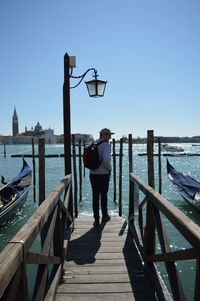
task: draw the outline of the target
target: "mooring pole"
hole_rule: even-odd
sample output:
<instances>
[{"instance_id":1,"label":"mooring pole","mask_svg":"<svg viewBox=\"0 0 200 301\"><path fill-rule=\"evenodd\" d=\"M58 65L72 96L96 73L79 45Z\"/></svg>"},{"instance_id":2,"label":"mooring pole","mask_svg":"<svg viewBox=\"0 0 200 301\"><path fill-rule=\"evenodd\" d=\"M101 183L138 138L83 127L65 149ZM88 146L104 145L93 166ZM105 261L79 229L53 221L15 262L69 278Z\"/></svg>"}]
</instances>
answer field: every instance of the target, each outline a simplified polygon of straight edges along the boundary
<instances>
[{"instance_id":1,"label":"mooring pole","mask_svg":"<svg viewBox=\"0 0 200 301\"><path fill-rule=\"evenodd\" d=\"M45 139L43 138L39 138L39 142L38 140L39 146L39 206L45 199Z\"/></svg>"},{"instance_id":2,"label":"mooring pole","mask_svg":"<svg viewBox=\"0 0 200 301\"><path fill-rule=\"evenodd\" d=\"M160 136L158 139L158 169L159 185L159 192L161 195L162 191L162 172L161 157L161 145Z\"/></svg>"},{"instance_id":3,"label":"mooring pole","mask_svg":"<svg viewBox=\"0 0 200 301\"><path fill-rule=\"evenodd\" d=\"M148 255L153 255L155 252L155 224L154 220L153 213L152 205L150 200L147 200L146 222L145 241L145 253ZM148 183L153 189L154 187L154 160L153 153L154 141L154 137L153 130L148 130L147 135L147 148L148 178Z\"/></svg>"},{"instance_id":4,"label":"mooring pole","mask_svg":"<svg viewBox=\"0 0 200 301\"><path fill-rule=\"evenodd\" d=\"M6 157L6 144L4 140L4 157Z\"/></svg>"},{"instance_id":5,"label":"mooring pole","mask_svg":"<svg viewBox=\"0 0 200 301\"><path fill-rule=\"evenodd\" d=\"M36 181L35 166L35 153L34 142L34 138L32 138L32 157L33 173L33 199L35 203L36 200Z\"/></svg>"}]
</instances>

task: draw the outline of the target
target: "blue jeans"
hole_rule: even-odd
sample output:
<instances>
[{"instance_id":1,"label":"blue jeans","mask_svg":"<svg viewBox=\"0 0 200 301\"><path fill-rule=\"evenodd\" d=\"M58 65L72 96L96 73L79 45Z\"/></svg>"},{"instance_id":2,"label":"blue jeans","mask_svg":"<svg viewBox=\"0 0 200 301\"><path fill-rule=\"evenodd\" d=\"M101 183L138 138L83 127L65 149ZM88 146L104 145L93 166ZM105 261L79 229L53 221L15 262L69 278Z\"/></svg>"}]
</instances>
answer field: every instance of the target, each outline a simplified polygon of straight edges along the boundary
<instances>
[{"instance_id":1,"label":"blue jeans","mask_svg":"<svg viewBox=\"0 0 200 301\"><path fill-rule=\"evenodd\" d=\"M95 220L99 220L99 200L101 200L101 208L102 216L104 217L108 215L107 204L107 196L109 185L109 178L110 178L109 174L90 174L90 180L92 188L93 202L93 215Z\"/></svg>"}]
</instances>

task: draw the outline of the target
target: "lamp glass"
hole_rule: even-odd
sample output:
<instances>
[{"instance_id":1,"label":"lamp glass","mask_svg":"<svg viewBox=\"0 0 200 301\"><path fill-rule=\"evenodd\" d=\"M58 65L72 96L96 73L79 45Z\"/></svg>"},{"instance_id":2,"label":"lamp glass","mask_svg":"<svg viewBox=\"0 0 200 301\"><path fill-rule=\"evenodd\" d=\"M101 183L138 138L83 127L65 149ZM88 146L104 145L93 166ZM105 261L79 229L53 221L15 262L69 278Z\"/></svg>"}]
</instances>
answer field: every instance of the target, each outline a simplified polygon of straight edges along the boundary
<instances>
[{"instance_id":1,"label":"lamp glass","mask_svg":"<svg viewBox=\"0 0 200 301\"><path fill-rule=\"evenodd\" d=\"M86 84L88 91L90 97L103 97L104 95L106 84L108 82L96 79L93 80L89 81L86 82Z\"/></svg>"}]
</instances>

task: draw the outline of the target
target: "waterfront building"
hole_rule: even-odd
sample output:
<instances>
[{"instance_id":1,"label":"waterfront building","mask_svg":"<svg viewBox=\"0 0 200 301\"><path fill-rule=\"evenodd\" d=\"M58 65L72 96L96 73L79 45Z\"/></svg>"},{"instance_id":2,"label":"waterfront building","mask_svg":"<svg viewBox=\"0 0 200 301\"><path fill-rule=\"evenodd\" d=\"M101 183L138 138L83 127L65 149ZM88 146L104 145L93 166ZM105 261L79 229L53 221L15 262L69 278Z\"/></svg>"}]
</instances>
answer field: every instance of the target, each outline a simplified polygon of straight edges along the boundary
<instances>
[{"instance_id":1,"label":"waterfront building","mask_svg":"<svg viewBox=\"0 0 200 301\"><path fill-rule=\"evenodd\" d=\"M36 125L29 130L28 129L26 125L25 130L25 131L21 133L19 133L19 125L18 116L16 111L16 107L15 106L14 111L12 118L12 136L0 136L0 144L31 144L32 142L32 138L34 138L34 140L37 144L39 138L44 138L46 144L49 144L64 143L64 135L56 135L54 134L54 130L49 127L48 129L43 129L41 125L38 120ZM86 144L92 141L93 139L92 135L86 134L77 133L76 135L75 133L75 142L78 143L81 139L82 143L84 140Z\"/></svg>"}]
</instances>

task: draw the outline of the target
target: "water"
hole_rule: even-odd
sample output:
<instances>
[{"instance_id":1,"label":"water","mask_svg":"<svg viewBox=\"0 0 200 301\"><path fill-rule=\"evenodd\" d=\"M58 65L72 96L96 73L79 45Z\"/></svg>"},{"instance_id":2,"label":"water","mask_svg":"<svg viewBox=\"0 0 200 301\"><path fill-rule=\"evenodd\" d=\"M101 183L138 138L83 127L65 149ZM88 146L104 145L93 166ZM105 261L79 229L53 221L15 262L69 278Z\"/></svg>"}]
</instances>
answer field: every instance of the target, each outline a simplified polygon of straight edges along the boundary
<instances>
[{"instance_id":1,"label":"water","mask_svg":"<svg viewBox=\"0 0 200 301\"><path fill-rule=\"evenodd\" d=\"M38 206L38 190L37 193L36 202L33 201L33 186L29 192L26 203L23 208L19 210L13 219L0 229L0 251L18 231L34 212ZM4 175L7 181L11 180L20 171L22 164L22 158L12 158L10 154L31 154L31 145L10 145L6 146L7 157L3 158L3 145L0 145L0 174ZM200 226L200 214L189 206L180 196L171 183L168 178L166 170L166 157L162 157L162 192L163 196ZM46 176L46 196L50 193L64 176L64 158L46 158L45 162ZM200 157L196 156L186 156L182 157L168 157L170 163L178 170L186 173L200 181ZM188 300L193 300L193 285L195 277L195 266L192 260L187 262L179 262L177 266L181 276ZM146 145L142 144L133 146L133 164L134 172L147 183L147 160L146 156L137 156L137 153L146 153ZM128 163L128 145L124 143L123 172L122 199L123 199L123 216L127 218L128 210L128 199L129 177L128 172L129 168ZM78 207L79 215L92 215L91 206L91 190L88 178L88 172L86 169L86 176L83 180L83 198ZM171 224L166 219L164 222L172 250L180 250L188 247L188 244ZM113 181L111 177L108 199L109 206L109 210L112 216L118 216L118 204L113 202ZM46 145L45 150L46 154L63 154L63 145ZM193 146L190 144L181 144L187 153L200 153L200 146ZM158 191L158 178L157 174L158 160L155 156L155 176L156 188ZM165 270L160 263L163 278L167 278ZM36 177L38 182L38 161L36 158ZM25 158L29 165L32 166L32 158ZM161 247L157 243L157 251ZM157 150L157 145L155 145L155 153ZM118 196L118 186L117 188L117 198Z\"/></svg>"}]
</instances>

